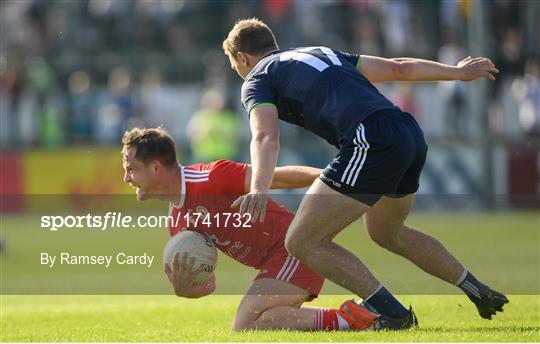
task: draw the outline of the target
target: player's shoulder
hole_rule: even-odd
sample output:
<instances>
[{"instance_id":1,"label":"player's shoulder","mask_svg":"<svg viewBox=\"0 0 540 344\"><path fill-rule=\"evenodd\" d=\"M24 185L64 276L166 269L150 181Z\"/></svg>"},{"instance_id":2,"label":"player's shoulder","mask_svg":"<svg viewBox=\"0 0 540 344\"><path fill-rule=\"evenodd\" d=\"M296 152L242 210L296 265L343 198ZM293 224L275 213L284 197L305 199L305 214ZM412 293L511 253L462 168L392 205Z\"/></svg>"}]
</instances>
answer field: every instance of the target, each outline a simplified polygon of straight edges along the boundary
<instances>
[{"instance_id":1,"label":"player's shoulder","mask_svg":"<svg viewBox=\"0 0 540 344\"><path fill-rule=\"evenodd\" d=\"M187 181L195 181L202 180L206 181L213 180L224 177L224 174L233 170L242 170L246 168L247 164L233 161L229 160L222 159L207 163L199 164L195 164L187 166L184 166L184 174Z\"/></svg>"},{"instance_id":2,"label":"player's shoulder","mask_svg":"<svg viewBox=\"0 0 540 344\"><path fill-rule=\"evenodd\" d=\"M198 197L203 197L207 194L211 192L213 186L211 183L211 171L208 164L194 164L192 165L186 165L182 166L183 185L185 186L186 202L191 202Z\"/></svg>"},{"instance_id":3,"label":"player's shoulder","mask_svg":"<svg viewBox=\"0 0 540 344\"><path fill-rule=\"evenodd\" d=\"M183 166L183 174L186 185L189 189L190 185L195 186L196 184L197 188L202 186L210 180L210 176L211 170L208 164L192 164L194 165Z\"/></svg>"},{"instance_id":4,"label":"player's shoulder","mask_svg":"<svg viewBox=\"0 0 540 344\"><path fill-rule=\"evenodd\" d=\"M184 175L186 186L188 193L201 195L212 194L219 194L242 193L245 188L245 179L247 164L228 160L219 160L204 164L197 164L184 167Z\"/></svg>"},{"instance_id":5,"label":"player's shoulder","mask_svg":"<svg viewBox=\"0 0 540 344\"><path fill-rule=\"evenodd\" d=\"M279 62L283 62L280 58L281 55L286 52L292 49L288 49L286 50L277 50L270 53L262 58L256 65L253 69L247 76L244 83L245 84L251 80L260 78L263 75L267 75L271 73L274 73L279 66Z\"/></svg>"}]
</instances>

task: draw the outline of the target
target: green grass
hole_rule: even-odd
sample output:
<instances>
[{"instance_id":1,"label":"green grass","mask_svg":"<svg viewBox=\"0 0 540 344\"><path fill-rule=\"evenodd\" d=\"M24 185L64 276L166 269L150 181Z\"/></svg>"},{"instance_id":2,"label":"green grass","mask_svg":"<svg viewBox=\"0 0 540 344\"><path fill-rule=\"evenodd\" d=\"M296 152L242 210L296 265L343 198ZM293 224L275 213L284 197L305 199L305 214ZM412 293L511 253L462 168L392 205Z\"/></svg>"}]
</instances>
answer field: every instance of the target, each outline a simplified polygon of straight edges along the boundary
<instances>
[{"instance_id":1,"label":"green grass","mask_svg":"<svg viewBox=\"0 0 540 344\"><path fill-rule=\"evenodd\" d=\"M197 300L187 300L165 295L171 292L161 269L161 250L168 237L164 230L109 231L99 232L85 230L49 232L40 228L38 215L2 216L0 227L5 249L1 256L0 342L169 342L174 341L297 342L357 341L408 342L526 342L540 341L540 212L505 212L493 213L415 214L408 221L409 225L422 229L438 238L480 279L511 296L505 312L488 321L481 319L465 296L455 294L457 289L427 275L408 262L376 246L366 235L360 222L355 223L338 236L337 241L359 256L382 281L406 304L412 304L419 318L421 328L397 333L304 333L287 331L232 333L230 327L238 302L257 272L220 255L217 271L217 295ZM39 253L68 251L74 254L113 254L120 251L137 254L145 251L156 255L156 263L151 269L119 266L109 269L94 267L62 267L51 269L39 264ZM327 281L320 298L310 305L337 307L347 297L344 290ZM67 294L46 296L21 294ZM127 294L147 294L142 296Z\"/></svg>"},{"instance_id":2,"label":"green grass","mask_svg":"<svg viewBox=\"0 0 540 344\"><path fill-rule=\"evenodd\" d=\"M538 296L511 296L505 312L488 321L480 318L468 300L461 296L401 296L404 302L413 304L420 321L420 328L401 332L310 332L274 331L234 333L229 330L240 296L212 296L198 300L181 299L171 296L13 296L3 296L1 341L6 342L176 342L180 341L193 342L275 342L355 342L359 341L384 342L539 342L540 302ZM344 296L324 296L312 304L336 307L343 300Z\"/></svg>"},{"instance_id":3,"label":"green grass","mask_svg":"<svg viewBox=\"0 0 540 344\"><path fill-rule=\"evenodd\" d=\"M165 229L96 231L84 229L50 232L40 228L39 216L34 215L23 216L1 216L1 236L5 244L5 250L0 260L2 275L1 287L4 294L105 294L132 294L136 295L165 294L169 292L167 281L162 271L162 249L169 236ZM505 293L523 295L540 294L540 212L505 212L495 213L415 214L406 223L434 235L479 278ZM357 255L385 285L396 294L425 295L441 295L455 293L455 288L426 274L409 262L379 247L368 238L360 221L356 222L337 236L337 241ZM101 254L114 255L119 252L138 254L145 252L155 256L155 263L150 269L138 266L113 266L107 269L97 266L58 266L52 269L40 264L40 252L56 253L67 252L74 254ZM257 272L220 254L217 269L217 295L242 295ZM343 295L349 293L333 283L325 283L323 294Z\"/></svg>"}]
</instances>

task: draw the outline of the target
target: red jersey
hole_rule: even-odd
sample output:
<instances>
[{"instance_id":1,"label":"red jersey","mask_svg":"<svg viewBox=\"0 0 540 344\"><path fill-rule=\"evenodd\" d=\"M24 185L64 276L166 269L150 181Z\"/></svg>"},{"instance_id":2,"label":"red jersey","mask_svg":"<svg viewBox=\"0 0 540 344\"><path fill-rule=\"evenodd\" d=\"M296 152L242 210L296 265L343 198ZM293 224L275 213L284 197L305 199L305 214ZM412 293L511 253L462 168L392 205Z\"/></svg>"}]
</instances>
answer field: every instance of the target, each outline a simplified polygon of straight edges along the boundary
<instances>
[{"instance_id":1,"label":"red jersey","mask_svg":"<svg viewBox=\"0 0 540 344\"><path fill-rule=\"evenodd\" d=\"M178 205L170 204L169 213L172 219L169 224L169 231L171 236L182 230L188 229L206 234L215 240L216 247L229 256L243 264L258 268L277 250L283 248L285 237L288 227L294 216L293 214L270 198L267 204L265 222L252 222L245 216L238 214L239 207L231 208L232 203L240 196L246 194L245 183L246 164L223 160L219 160L208 164L197 164L189 166L180 166L182 189L181 199Z\"/></svg>"}]
</instances>

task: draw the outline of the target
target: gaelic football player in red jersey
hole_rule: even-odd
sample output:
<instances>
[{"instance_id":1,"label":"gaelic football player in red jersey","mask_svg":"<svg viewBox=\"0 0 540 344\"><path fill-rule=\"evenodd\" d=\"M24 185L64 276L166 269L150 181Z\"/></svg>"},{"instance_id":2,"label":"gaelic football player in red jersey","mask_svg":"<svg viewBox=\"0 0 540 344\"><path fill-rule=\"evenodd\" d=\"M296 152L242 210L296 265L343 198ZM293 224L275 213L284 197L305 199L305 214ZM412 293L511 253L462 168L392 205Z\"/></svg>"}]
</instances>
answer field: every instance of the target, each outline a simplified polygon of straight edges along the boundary
<instances>
[{"instance_id":1,"label":"gaelic football player in red jersey","mask_svg":"<svg viewBox=\"0 0 540 344\"><path fill-rule=\"evenodd\" d=\"M350 301L345 301L339 309L300 307L303 303L316 297L321 289L324 279L288 253L284 246L285 235L294 215L283 206L270 199L267 205L265 219L261 222L253 222L234 211L233 203L239 196L249 192L251 180L251 167L247 164L224 160L219 160L211 163L182 166L177 162L174 142L163 128L136 129L125 133L122 140L123 150L124 181L135 187L138 200L157 199L169 202L170 236L187 229L204 233L213 239L218 249L243 264L260 270L237 309L232 330L266 330L273 329L314 330L367 330L376 322L378 315ZM177 296L191 298L203 297L212 293L216 283L214 274L204 283L194 287L193 282L200 270L193 270L193 261L186 255L180 257L176 254L173 265L164 264L164 270ZM276 167L271 188L300 188L310 186L320 173L319 169L301 166Z\"/></svg>"}]
</instances>

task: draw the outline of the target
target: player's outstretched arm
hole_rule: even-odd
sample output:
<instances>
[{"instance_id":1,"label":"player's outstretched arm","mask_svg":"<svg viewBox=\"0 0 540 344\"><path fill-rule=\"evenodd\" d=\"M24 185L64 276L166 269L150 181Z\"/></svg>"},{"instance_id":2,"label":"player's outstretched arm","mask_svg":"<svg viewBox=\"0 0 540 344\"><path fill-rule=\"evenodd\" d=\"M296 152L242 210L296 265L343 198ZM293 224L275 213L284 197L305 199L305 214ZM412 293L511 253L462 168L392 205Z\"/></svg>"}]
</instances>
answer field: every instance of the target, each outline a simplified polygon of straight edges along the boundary
<instances>
[{"instance_id":1,"label":"player's outstretched arm","mask_svg":"<svg viewBox=\"0 0 540 344\"><path fill-rule=\"evenodd\" d=\"M303 188L311 186L314 181L321 175L321 169L307 166L282 166L275 168L271 185L271 189L282 189ZM246 193L250 191L252 173L250 164L246 167L245 184Z\"/></svg>"},{"instance_id":2,"label":"player's outstretched arm","mask_svg":"<svg viewBox=\"0 0 540 344\"><path fill-rule=\"evenodd\" d=\"M389 59L375 56L362 55L361 54L358 69L371 83L395 81L439 81L452 80L471 81L483 77L489 80L495 80L495 74L500 72L489 59L482 57L468 57L459 62L456 66L441 63L433 61L406 57Z\"/></svg>"},{"instance_id":3,"label":"player's outstretched arm","mask_svg":"<svg viewBox=\"0 0 540 344\"><path fill-rule=\"evenodd\" d=\"M271 188L274 189L297 188L303 188L311 186L315 180L319 177L321 173L321 169L305 166L284 166L282 167L276 167L273 177Z\"/></svg>"}]
</instances>

